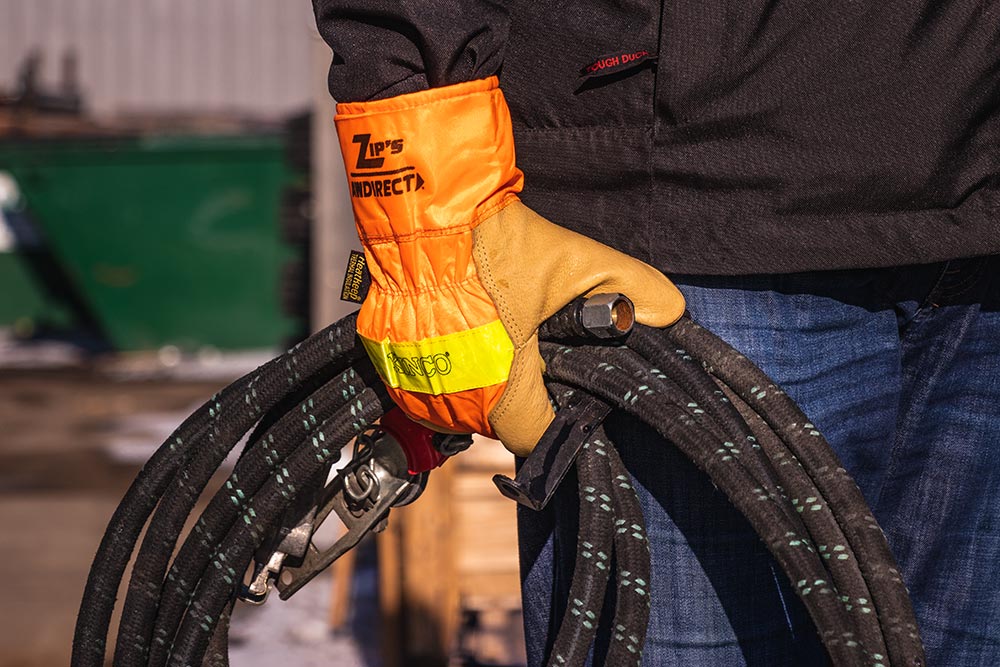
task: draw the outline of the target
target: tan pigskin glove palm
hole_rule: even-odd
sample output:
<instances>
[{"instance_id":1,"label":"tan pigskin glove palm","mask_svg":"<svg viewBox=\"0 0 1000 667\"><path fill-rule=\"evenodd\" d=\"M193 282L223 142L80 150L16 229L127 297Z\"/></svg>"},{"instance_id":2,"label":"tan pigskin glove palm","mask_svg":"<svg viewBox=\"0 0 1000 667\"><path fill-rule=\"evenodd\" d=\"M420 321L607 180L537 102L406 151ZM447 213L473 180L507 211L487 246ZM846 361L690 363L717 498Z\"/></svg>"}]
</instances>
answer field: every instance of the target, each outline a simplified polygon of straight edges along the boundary
<instances>
[{"instance_id":1,"label":"tan pigskin glove palm","mask_svg":"<svg viewBox=\"0 0 1000 667\"><path fill-rule=\"evenodd\" d=\"M656 269L588 238L552 224L523 205L518 198L524 177L515 164L510 115L495 77L369 102L339 104L336 123L348 174L358 233L364 245L373 285L358 315L358 333L392 397L410 417L441 430L479 433L498 438L516 455L528 454L554 416L543 381L536 334L540 323L577 297L603 292L620 292L632 298L638 322L657 327L671 324L683 314L685 300L675 286Z\"/></svg>"}]
</instances>

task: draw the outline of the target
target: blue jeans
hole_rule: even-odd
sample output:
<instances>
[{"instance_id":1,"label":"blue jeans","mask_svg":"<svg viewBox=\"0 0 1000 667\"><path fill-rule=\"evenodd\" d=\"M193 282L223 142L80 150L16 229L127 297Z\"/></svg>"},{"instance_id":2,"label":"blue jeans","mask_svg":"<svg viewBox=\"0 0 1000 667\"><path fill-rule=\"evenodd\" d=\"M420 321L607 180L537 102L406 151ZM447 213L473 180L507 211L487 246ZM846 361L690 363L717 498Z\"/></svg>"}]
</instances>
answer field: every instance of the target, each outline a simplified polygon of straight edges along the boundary
<instances>
[{"instance_id":1,"label":"blue jeans","mask_svg":"<svg viewBox=\"0 0 1000 667\"><path fill-rule=\"evenodd\" d=\"M1000 404L1000 256L916 267L743 277L678 277L693 317L751 358L782 386L821 429L862 490L887 535L912 595L930 666L1000 666ZM634 477L647 522L652 552L652 611L643 662L644 666L814 665L826 662L812 624L782 573L745 520L690 462L650 430L628 418L613 417L606 426ZM530 667L543 665L561 618L575 555L575 490L571 479L545 513L519 512L525 622ZM594 648L599 665L608 637L600 636Z\"/></svg>"}]
</instances>

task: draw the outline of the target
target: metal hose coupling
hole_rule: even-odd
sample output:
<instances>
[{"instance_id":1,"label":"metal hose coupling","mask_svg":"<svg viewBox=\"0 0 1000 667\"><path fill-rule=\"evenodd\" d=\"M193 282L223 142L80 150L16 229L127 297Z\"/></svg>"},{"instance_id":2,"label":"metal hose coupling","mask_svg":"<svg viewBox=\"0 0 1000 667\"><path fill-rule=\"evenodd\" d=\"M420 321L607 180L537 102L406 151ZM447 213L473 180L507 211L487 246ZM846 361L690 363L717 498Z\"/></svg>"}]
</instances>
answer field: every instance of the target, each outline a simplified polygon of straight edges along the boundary
<instances>
[{"instance_id":1,"label":"metal hose coupling","mask_svg":"<svg viewBox=\"0 0 1000 667\"><path fill-rule=\"evenodd\" d=\"M633 303L626 295L618 293L601 293L586 297L577 298L565 306L539 326L539 339L544 340L590 341L594 343L602 341L610 343L623 342L631 332L635 324L635 311Z\"/></svg>"},{"instance_id":2,"label":"metal hose coupling","mask_svg":"<svg viewBox=\"0 0 1000 667\"><path fill-rule=\"evenodd\" d=\"M635 321L635 312L634 305L628 297L619 293L605 293L594 295L580 301L576 308L576 318L580 325L589 335L599 338L606 339L621 338L628 335L632 331Z\"/></svg>"}]
</instances>

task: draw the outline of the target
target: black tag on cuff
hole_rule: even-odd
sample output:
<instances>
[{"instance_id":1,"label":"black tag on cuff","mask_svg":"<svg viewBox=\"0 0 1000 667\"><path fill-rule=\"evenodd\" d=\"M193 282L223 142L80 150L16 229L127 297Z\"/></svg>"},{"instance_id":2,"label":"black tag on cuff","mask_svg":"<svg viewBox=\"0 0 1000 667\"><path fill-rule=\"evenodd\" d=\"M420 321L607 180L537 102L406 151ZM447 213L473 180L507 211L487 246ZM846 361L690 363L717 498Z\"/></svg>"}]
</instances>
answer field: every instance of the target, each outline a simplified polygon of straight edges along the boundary
<instances>
[{"instance_id":1,"label":"black tag on cuff","mask_svg":"<svg viewBox=\"0 0 1000 667\"><path fill-rule=\"evenodd\" d=\"M370 287L371 279L370 274L367 268L365 255L361 252L351 250L341 292L341 300L361 304L364 300Z\"/></svg>"}]
</instances>

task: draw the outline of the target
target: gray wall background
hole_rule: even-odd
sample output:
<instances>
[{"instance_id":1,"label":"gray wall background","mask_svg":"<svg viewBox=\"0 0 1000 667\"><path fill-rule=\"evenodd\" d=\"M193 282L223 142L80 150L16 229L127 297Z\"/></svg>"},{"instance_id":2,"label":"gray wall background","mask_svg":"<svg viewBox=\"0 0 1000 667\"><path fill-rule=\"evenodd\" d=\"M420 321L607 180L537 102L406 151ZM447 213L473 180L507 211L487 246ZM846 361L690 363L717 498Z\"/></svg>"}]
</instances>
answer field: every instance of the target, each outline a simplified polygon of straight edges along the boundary
<instances>
[{"instance_id":1,"label":"gray wall background","mask_svg":"<svg viewBox=\"0 0 1000 667\"><path fill-rule=\"evenodd\" d=\"M78 58L79 80L89 109L99 115L127 112L238 112L270 117L305 108L311 101L311 44L315 32L309 0L0 0L0 90L12 91L16 85L18 67L34 48L44 53L42 82L55 86L59 80L61 60L66 49L74 49Z\"/></svg>"}]
</instances>

